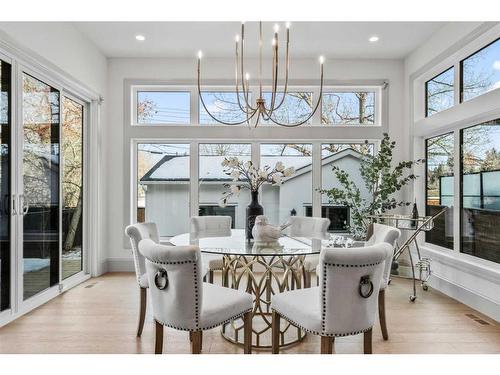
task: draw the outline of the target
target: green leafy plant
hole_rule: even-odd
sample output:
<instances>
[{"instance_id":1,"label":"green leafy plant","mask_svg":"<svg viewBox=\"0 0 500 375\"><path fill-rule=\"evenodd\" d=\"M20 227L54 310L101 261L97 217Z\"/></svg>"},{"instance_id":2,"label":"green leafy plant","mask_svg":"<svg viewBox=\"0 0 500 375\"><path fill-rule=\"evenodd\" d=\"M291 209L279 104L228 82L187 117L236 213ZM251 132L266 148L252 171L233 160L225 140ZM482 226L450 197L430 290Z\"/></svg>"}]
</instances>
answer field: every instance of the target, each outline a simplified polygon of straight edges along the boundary
<instances>
[{"instance_id":1,"label":"green leafy plant","mask_svg":"<svg viewBox=\"0 0 500 375\"><path fill-rule=\"evenodd\" d=\"M352 181L348 173L337 166L333 166L332 170L340 186L329 189L320 190L321 194L327 194L330 203L349 206L351 214L351 222L348 229L352 232L356 239L363 239L366 234L370 221L368 216L382 213L401 206L409 206L412 202L398 201L394 195L410 182L418 177L411 172L414 165L424 163L425 159L419 159L412 161L402 161L393 167L393 151L396 145L396 141L391 141L389 135L384 133L377 155L364 155L361 161L359 171L369 194L367 198L363 197L359 187Z\"/></svg>"}]
</instances>

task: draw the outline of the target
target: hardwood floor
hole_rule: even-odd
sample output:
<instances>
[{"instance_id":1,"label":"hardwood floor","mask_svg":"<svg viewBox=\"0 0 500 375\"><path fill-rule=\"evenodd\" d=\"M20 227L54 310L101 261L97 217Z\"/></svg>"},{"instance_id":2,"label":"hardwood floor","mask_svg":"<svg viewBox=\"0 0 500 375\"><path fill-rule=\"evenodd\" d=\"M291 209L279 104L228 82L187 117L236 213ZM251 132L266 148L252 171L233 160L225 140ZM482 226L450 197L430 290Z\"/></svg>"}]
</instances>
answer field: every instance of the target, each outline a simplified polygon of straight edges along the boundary
<instances>
[{"instance_id":1,"label":"hardwood floor","mask_svg":"<svg viewBox=\"0 0 500 375\"><path fill-rule=\"evenodd\" d=\"M139 289L132 273L110 273L98 278L92 279L76 287L28 314L0 329L0 353L154 353L154 326L149 305L142 338L136 338L139 301ZM414 305L408 301L410 286L408 280L394 279L386 293L386 303L389 340L383 341L378 321L373 330L373 353L427 353L431 354L446 353L500 353L500 324L442 294L431 289L427 292L421 292ZM243 353L243 349L226 342L220 335L219 328L203 333L203 353ZM164 353L190 353L190 346L188 333L165 328ZM335 353L363 353L363 335L335 339ZM299 345L279 351L283 353L320 353L320 338L309 334ZM483 319L486 324L476 321L467 314ZM260 351L253 350L254 355Z\"/></svg>"}]
</instances>

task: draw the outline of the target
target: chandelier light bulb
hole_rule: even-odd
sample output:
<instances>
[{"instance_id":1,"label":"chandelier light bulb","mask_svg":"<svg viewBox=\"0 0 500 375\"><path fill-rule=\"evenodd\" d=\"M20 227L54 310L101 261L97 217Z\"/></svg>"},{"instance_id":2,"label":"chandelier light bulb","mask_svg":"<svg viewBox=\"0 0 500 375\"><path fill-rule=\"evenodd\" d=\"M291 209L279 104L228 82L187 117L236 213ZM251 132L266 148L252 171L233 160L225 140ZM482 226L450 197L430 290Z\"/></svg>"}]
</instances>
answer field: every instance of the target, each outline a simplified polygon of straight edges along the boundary
<instances>
[{"instance_id":1,"label":"chandelier light bulb","mask_svg":"<svg viewBox=\"0 0 500 375\"><path fill-rule=\"evenodd\" d=\"M369 42L377 42L379 39L379 37L374 35L375 36L371 36L369 39Z\"/></svg>"},{"instance_id":2,"label":"chandelier light bulb","mask_svg":"<svg viewBox=\"0 0 500 375\"><path fill-rule=\"evenodd\" d=\"M319 62L322 66L325 60L324 56L320 56L319 58Z\"/></svg>"},{"instance_id":3,"label":"chandelier light bulb","mask_svg":"<svg viewBox=\"0 0 500 375\"><path fill-rule=\"evenodd\" d=\"M238 43L240 38L239 37L238 33L235 37L236 44L237 43Z\"/></svg>"},{"instance_id":4,"label":"chandelier light bulb","mask_svg":"<svg viewBox=\"0 0 500 375\"><path fill-rule=\"evenodd\" d=\"M250 74L247 72L245 75L246 82L247 81L251 80L250 79Z\"/></svg>"},{"instance_id":5,"label":"chandelier light bulb","mask_svg":"<svg viewBox=\"0 0 500 375\"><path fill-rule=\"evenodd\" d=\"M288 20L286 23L286 28L289 29L291 24Z\"/></svg>"},{"instance_id":6,"label":"chandelier light bulb","mask_svg":"<svg viewBox=\"0 0 500 375\"><path fill-rule=\"evenodd\" d=\"M271 42L272 46L275 46L276 44L276 40L274 37Z\"/></svg>"},{"instance_id":7,"label":"chandelier light bulb","mask_svg":"<svg viewBox=\"0 0 500 375\"><path fill-rule=\"evenodd\" d=\"M279 29L279 24L274 24L274 27L273 28L275 33L278 33Z\"/></svg>"},{"instance_id":8,"label":"chandelier light bulb","mask_svg":"<svg viewBox=\"0 0 500 375\"><path fill-rule=\"evenodd\" d=\"M202 51L200 51L202 50L198 51L198 55L197 53L198 59L201 59L203 55Z\"/></svg>"}]
</instances>

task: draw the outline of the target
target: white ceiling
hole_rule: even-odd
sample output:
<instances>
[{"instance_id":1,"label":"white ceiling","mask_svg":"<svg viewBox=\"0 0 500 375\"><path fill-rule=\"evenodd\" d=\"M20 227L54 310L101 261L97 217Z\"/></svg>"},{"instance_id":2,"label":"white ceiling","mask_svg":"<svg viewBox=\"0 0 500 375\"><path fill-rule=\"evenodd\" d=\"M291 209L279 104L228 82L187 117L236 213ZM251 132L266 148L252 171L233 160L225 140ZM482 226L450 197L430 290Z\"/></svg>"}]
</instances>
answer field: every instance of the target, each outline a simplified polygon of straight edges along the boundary
<instances>
[{"instance_id":1,"label":"white ceiling","mask_svg":"<svg viewBox=\"0 0 500 375\"><path fill-rule=\"evenodd\" d=\"M240 30L240 22L75 22L74 25L92 41L107 57L195 57L198 50L203 50L206 57L234 57L234 37ZM443 26L443 22L292 22L290 32L291 46L291 56L297 58L315 58L320 55L330 58L403 58L428 39L430 35ZM247 56L255 56L257 51L258 22L245 23L246 51ZM273 23L267 22L263 23L264 32L264 44L266 51L270 50ZM379 36L380 40L375 43L368 42L368 38L373 35ZM134 38L138 33L147 37L143 43ZM281 22L280 41L284 40L284 23Z\"/></svg>"}]
</instances>

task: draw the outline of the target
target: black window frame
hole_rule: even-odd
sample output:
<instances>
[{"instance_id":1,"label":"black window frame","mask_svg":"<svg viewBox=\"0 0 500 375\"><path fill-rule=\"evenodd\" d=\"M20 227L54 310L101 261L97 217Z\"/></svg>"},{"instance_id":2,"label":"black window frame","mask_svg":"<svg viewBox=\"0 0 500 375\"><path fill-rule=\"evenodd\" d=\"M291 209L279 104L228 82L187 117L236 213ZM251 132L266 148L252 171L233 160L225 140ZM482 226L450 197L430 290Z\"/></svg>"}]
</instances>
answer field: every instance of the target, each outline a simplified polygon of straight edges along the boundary
<instances>
[{"instance_id":1,"label":"black window frame","mask_svg":"<svg viewBox=\"0 0 500 375\"><path fill-rule=\"evenodd\" d=\"M459 67L459 103L464 103L463 96L464 93L463 88L463 65L464 61L494 44L499 41L500 41L500 37L499 37L481 48L470 54L464 58L460 60ZM481 96L489 92L495 90L491 90L484 93L480 94L469 100L471 100ZM475 124L477 125L472 125L475 126L480 124ZM467 129L465 128L464 128L460 130ZM473 126L468 126L471 127Z\"/></svg>"},{"instance_id":2,"label":"black window frame","mask_svg":"<svg viewBox=\"0 0 500 375\"><path fill-rule=\"evenodd\" d=\"M424 141L425 155L425 176L424 174L425 192L425 215L428 216L428 209L427 211L428 206L427 202L428 202L428 160L429 162L428 153L428 141L439 137L450 136L455 136L453 131L452 131L426 138ZM454 229L453 232L453 237L452 248L448 247L439 245L429 241L430 231L425 232L425 242L441 247L448 250L454 250ZM441 201L441 194L440 199ZM441 179L440 182L441 185ZM453 176L454 178L454 173ZM455 195L455 190L454 193ZM460 193L461 195L461 190Z\"/></svg>"},{"instance_id":3,"label":"black window frame","mask_svg":"<svg viewBox=\"0 0 500 375\"><path fill-rule=\"evenodd\" d=\"M455 67L456 66L452 65L450 67L442 71L438 74L437 74L425 82L424 88L425 88L424 94L425 98L425 105L424 110L425 114L425 118L427 118L437 113L439 113L445 110L453 107L454 106L445 109L441 111L436 112L432 114L429 114L428 107L428 83L443 74L455 68ZM454 88L456 83L454 78L453 82ZM455 92L453 95L455 96Z\"/></svg>"}]
</instances>

